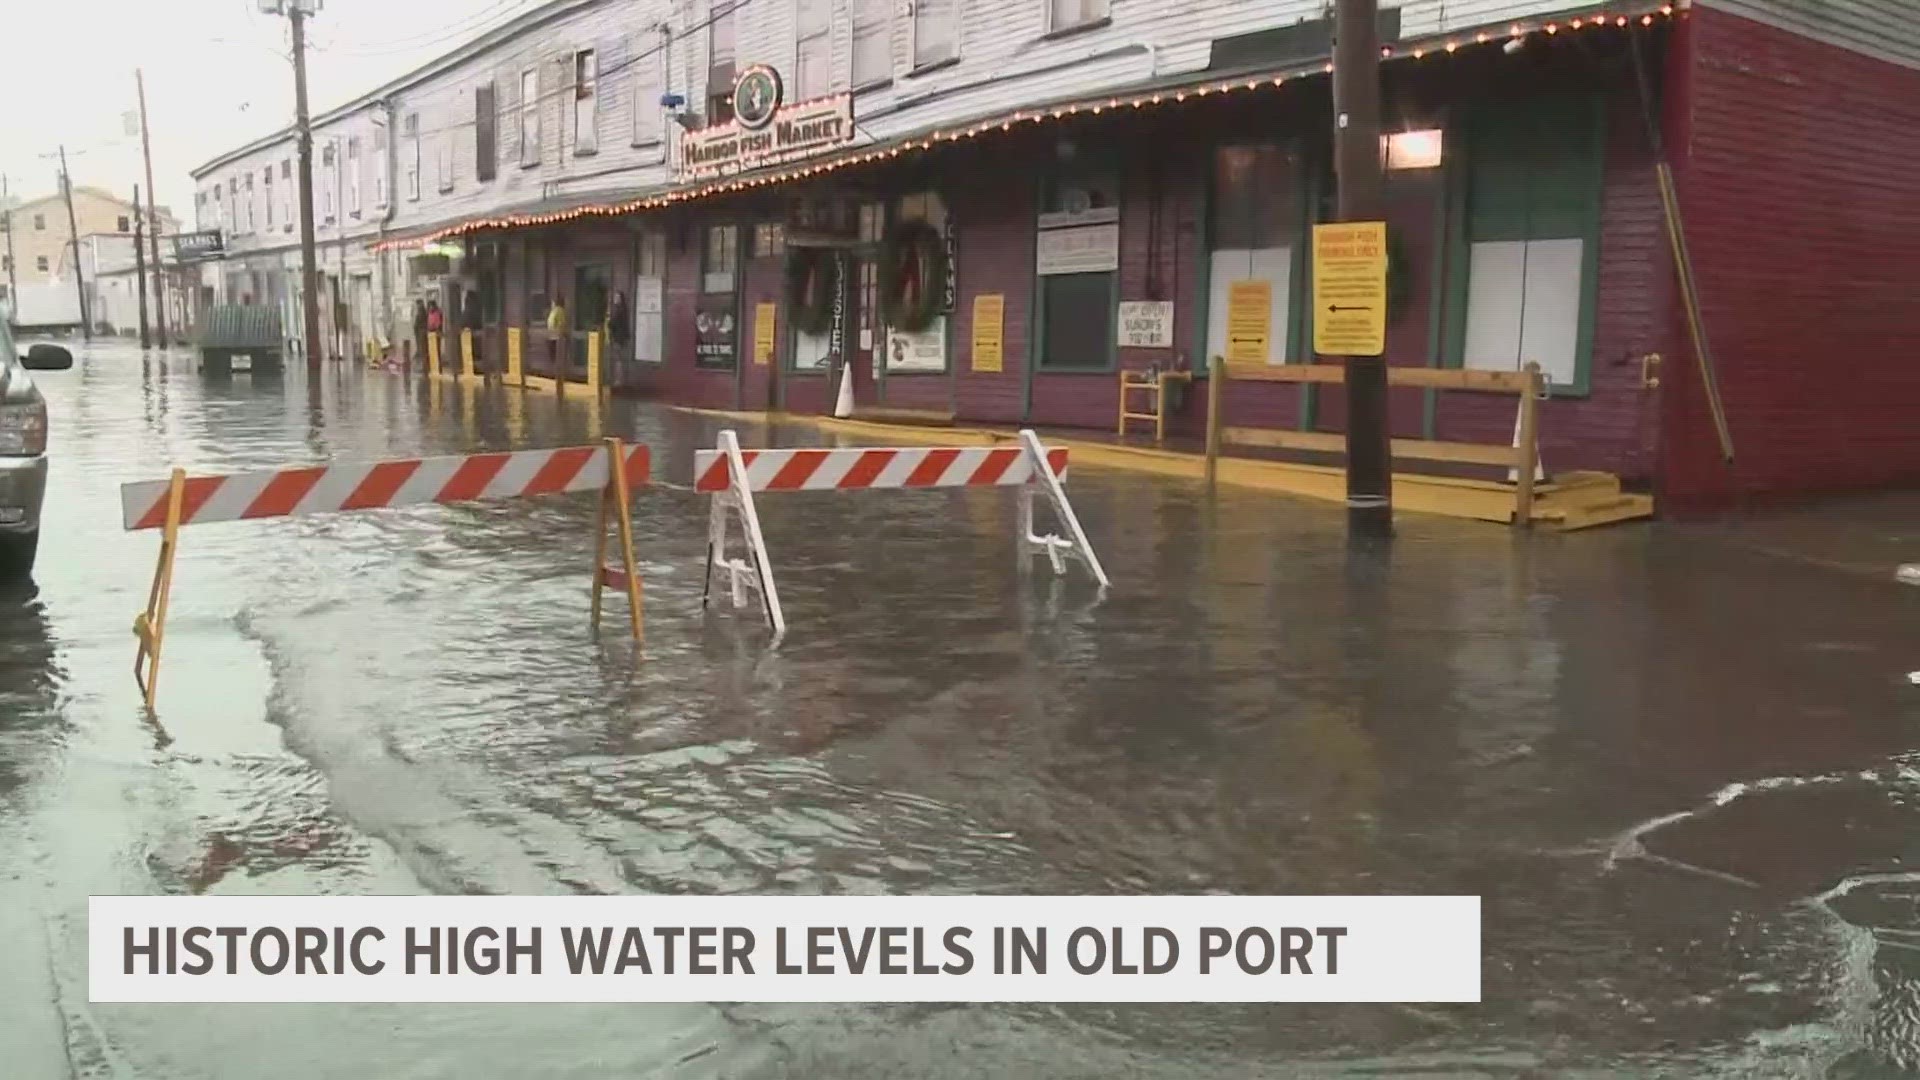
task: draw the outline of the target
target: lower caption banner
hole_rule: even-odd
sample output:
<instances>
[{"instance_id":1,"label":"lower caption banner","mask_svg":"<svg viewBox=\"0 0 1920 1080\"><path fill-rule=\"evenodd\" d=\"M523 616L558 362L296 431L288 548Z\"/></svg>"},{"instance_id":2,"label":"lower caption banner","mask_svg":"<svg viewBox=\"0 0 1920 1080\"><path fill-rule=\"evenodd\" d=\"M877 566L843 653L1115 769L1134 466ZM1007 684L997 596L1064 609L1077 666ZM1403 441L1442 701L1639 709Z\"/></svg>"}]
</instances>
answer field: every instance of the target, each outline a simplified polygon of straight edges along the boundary
<instances>
[{"instance_id":1,"label":"lower caption banner","mask_svg":"<svg viewBox=\"0 0 1920 1080\"><path fill-rule=\"evenodd\" d=\"M91 1002L1479 1002L1481 899L1471 896L1204 896L1156 896L164 897L90 897L89 968Z\"/></svg>"}]
</instances>

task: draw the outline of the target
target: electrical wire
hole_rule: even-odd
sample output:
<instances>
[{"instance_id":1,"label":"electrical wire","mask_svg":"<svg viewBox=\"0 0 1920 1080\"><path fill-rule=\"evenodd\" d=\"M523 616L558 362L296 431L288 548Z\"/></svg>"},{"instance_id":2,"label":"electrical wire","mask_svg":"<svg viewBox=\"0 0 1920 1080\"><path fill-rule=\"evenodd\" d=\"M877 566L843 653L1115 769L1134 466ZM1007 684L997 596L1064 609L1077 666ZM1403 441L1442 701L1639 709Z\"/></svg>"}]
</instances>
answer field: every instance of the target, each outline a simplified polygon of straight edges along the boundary
<instances>
[{"instance_id":1,"label":"electrical wire","mask_svg":"<svg viewBox=\"0 0 1920 1080\"><path fill-rule=\"evenodd\" d=\"M413 36L385 40L362 47L354 47L349 43L344 47L341 39L312 45L314 51L336 56L373 57L396 55L432 48L438 45L471 35L489 32L519 14L521 9L543 0L496 0L491 6L451 25L439 27Z\"/></svg>"}]
</instances>

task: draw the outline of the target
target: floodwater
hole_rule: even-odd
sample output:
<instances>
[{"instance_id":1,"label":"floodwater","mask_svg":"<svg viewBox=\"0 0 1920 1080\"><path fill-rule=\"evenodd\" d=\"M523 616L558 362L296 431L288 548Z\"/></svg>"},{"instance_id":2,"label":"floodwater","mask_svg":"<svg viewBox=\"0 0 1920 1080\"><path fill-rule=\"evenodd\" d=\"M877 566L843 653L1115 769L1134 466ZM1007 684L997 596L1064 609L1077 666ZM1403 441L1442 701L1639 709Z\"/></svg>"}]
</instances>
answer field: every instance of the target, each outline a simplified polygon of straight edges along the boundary
<instances>
[{"instance_id":1,"label":"floodwater","mask_svg":"<svg viewBox=\"0 0 1920 1080\"><path fill-rule=\"evenodd\" d=\"M116 486L182 465L199 472L580 442L615 433L653 445L655 479L684 485L718 422L624 400L607 408L413 386L396 376L334 369L320 385L203 384L186 363L104 343L43 383L51 403L55 472L36 586L0 599L0 1073L24 1077L1320 1077L1879 1077L1920 1069L1920 702L1920 591L1892 584L1892 566L1795 555L1794 539L1846 531L1892 548L1920 502L1855 520L1809 517L1514 538L1494 526L1407 517L1390 552L1349 552L1338 508L1076 465L1068 485L1115 587L1019 570L1012 495L998 491L765 496L760 507L791 630L774 653L752 610L700 612L704 500L664 485L641 494L634 511L649 605L643 660L615 628L596 643L585 627L593 496L211 525L183 532L157 720L140 710L129 667L158 535L120 531ZM1474 893L1484 898L1484 1002L1457 1006L89 1006L85 985L85 902L89 893ZM810 432L741 426L746 446L819 442Z\"/></svg>"}]
</instances>

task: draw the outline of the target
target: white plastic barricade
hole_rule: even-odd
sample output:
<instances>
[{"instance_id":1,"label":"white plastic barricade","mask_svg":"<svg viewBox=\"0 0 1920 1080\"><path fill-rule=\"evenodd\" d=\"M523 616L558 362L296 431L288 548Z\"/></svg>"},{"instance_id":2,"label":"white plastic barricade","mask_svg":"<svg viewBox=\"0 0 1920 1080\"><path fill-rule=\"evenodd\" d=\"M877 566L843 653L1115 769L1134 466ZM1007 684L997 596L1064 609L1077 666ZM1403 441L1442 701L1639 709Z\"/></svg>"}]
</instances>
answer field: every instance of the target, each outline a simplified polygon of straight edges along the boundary
<instances>
[{"instance_id":1,"label":"white plastic barricade","mask_svg":"<svg viewBox=\"0 0 1920 1080\"><path fill-rule=\"evenodd\" d=\"M733 430L721 431L718 448L696 452L695 491L712 494L704 606L716 566L726 572L735 606L745 606L748 591L757 593L776 637L784 633L785 624L754 502L754 492L946 488L980 486L1018 487L1020 494L1019 527L1023 549L1044 553L1057 574L1066 574L1066 560L1078 561L1103 590L1111 584L1066 495L1063 485L1068 456L1066 448L1045 448L1032 430L1021 430L1017 444L975 447L741 449ZM1035 498L1045 498L1066 535L1036 533ZM731 555L728 544L732 525L742 533L744 555Z\"/></svg>"}]
</instances>

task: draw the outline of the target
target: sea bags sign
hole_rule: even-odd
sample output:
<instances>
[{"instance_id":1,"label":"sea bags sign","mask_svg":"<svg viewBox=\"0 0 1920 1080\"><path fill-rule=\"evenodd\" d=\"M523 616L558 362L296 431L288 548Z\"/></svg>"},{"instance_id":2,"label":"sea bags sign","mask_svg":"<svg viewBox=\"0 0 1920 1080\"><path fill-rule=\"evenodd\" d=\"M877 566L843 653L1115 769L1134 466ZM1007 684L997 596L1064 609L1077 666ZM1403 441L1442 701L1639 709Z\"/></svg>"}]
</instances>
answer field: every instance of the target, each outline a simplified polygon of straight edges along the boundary
<instances>
[{"instance_id":1,"label":"sea bags sign","mask_svg":"<svg viewBox=\"0 0 1920 1080\"><path fill-rule=\"evenodd\" d=\"M680 179L709 178L803 158L849 142L854 138L852 96L847 93L786 105L778 73L762 64L743 71L735 83L733 105L736 119L713 127L689 131L683 135L677 173Z\"/></svg>"}]
</instances>

